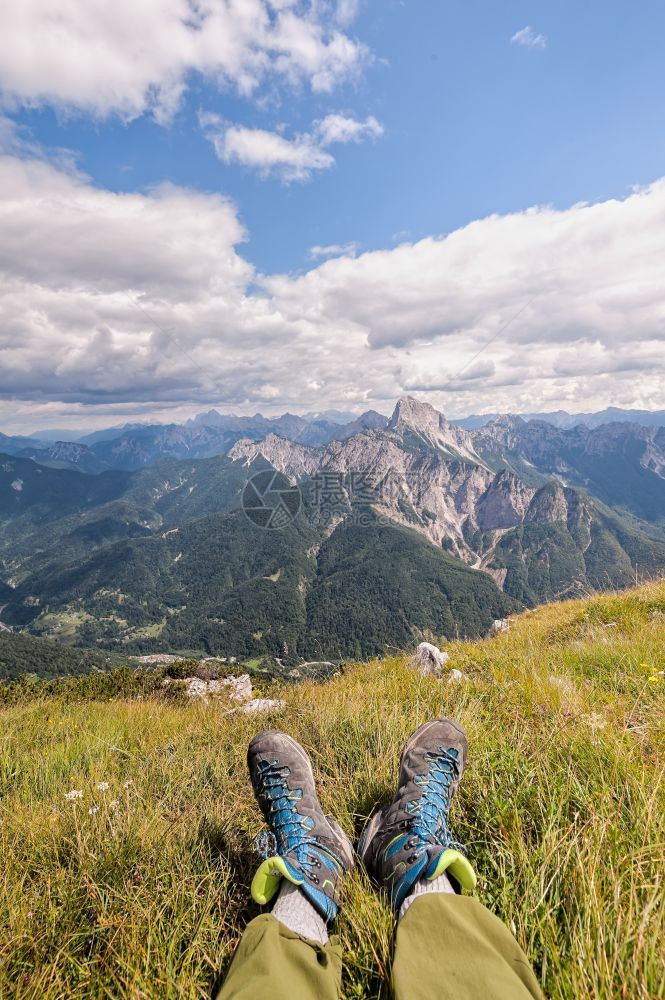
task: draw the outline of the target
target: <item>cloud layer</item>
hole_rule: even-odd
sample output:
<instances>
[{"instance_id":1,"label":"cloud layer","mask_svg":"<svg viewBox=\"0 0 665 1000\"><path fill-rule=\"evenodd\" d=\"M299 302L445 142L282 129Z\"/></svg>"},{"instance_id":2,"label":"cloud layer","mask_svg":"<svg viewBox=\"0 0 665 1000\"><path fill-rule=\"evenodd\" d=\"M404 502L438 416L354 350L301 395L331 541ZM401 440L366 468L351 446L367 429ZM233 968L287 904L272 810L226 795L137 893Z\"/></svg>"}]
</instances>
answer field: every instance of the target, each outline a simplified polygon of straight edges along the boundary
<instances>
[{"instance_id":1,"label":"cloud layer","mask_svg":"<svg viewBox=\"0 0 665 1000\"><path fill-rule=\"evenodd\" d=\"M307 83L314 92L328 93L342 80L355 77L368 56L367 49L346 33L357 6L350 0L334 4L311 0L117 0L24 0L0 5L0 89L5 105L48 105L105 116L116 113L127 120L151 111L159 120L167 120L179 106L189 73L196 71L249 97L271 77L294 86Z\"/></svg>"},{"instance_id":2,"label":"cloud layer","mask_svg":"<svg viewBox=\"0 0 665 1000\"><path fill-rule=\"evenodd\" d=\"M375 406L385 409L404 390L436 398L447 381L535 295L535 300L437 400L450 413L494 410L575 409L617 405L662 406L665 383L665 301L662 294L665 251L665 179L621 199L559 211L546 207L482 219L452 233L354 256L344 247L317 248L322 254L340 252L299 277L257 274L241 253L245 235L234 205L222 197L165 185L147 193L118 194L95 187L87 178L22 151L0 158L0 400L0 425L6 432L23 404L65 420L83 405L108 412L113 406L126 415L147 408L219 405L230 409L229 396L245 411ZM135 306L133 299L196 361L196 365Z\"/></svg>"}]
</instances>

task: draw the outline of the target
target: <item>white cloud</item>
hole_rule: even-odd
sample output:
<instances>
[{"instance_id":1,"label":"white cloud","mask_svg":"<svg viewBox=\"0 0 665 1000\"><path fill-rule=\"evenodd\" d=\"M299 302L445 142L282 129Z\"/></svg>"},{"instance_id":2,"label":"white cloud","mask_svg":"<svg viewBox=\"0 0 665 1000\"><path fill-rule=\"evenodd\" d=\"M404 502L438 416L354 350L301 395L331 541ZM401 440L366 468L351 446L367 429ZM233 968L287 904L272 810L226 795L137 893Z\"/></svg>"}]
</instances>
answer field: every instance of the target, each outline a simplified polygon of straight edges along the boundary
<instances>
[{"instance_id":1,"label":"white cloud","mask_svg":"<svg viewBox=\"0 0 665 1000\"><path fill-rule=\"evenodd\" d=\"M111 424L160 412L217 405L232 410L228 395L246 412L374 407L385 410L405 390L433 397L534 294L535 300L449 388L438 402L446 412L601 408L607 404L661 407L665 392L665 305L661 291L665 253L665 179L620 199L558 211L548 207L481 219L444 237L430 237L389 250L333 256L299 277L258 275L241 253L245 233L232 203L221 197L166 185L146 193L120 194L99 188L73 171L44 162L25 152L0 157L0 368L0 429L26 429L30 419L58 426L85 422L103 412ZM128 294L192 356L195 365L127 298ZM222 388L216 389L197 364Z\"/></svg>"},{"instance_id":2,"label":"white cloud","mask_svg":"<svg viewBox=\"0 0 665 1000\"><path fill-rule=\"evenodd\" d=\"M340 114L331 114L315 122L310 132L297 134L291 140L278 132L227 123L218 114L200 113L199 120L206 136L211 141L220 160L226 163L238 163L256 169L265 176L275 172L287 182L308 180L313 171L327 169L335 165L335 158L326 150L330 145L358 142L367 137L374 138L382 134L384 127L372 116L362 121Z\"/></svg>"},{"instance_id":3,"label":"white cloud","mask_svg":"<svg viewBox=\"0 0 665 1000\"><path fill-rule=\"evenodd\" d=\"M343 256L356 256L360 245L354 241L343 244L332 244L323 246L319 245L312 246L309 250L309 254L310 258L315 259Z\"/></svg>"},{"instance_id":4,"label":"white cloud","mask_svg":"<svg viewBox=\"0 0 665 1000\"><path fill-rule=\"evenodd\" d=\"M129 120L148 111L164 121L178 108L190 72L197 71L222 86L233 85L243 95L253 94L270 77L295 85L307 82L315 92L329 93L340 81L355 77L369 56L366 47L343 32L337 10L315 0L114 0L24 0L0 5L0 92L5 105L52 106L104 116L115 113ZM343 23L347 26L354 9L347 5Z\"/></svg>"},{"instance_id":5,"label":"white cloud","mask_svg":"<svg viewBox=\"0 0 665 1000\"><path fill-rule=\"evenodd\" d=\"M309 134L299 135L290 140L275 132L226 123L217 116L207 114L201 116L201 123L207 137L212 143L219 159L226 163L238 163L256 169L265 176L274 171L280 174L285 181L304 180L311 176L312 171L326 169L334 165L334 157L318 146Z\"/></svg>"},{"instance_id":6,"label":"white cloud","mask_svg":"<svg viewBox=\"0 0 665 1000\"><path fill-rule=\"evenodd\" d=\"M547 38L544 34L536 32L531 26L527 25L512 36L510 40L511 44L516 44L524 47L533 48L539 48L544 49L547 45Z\"/></svg>"},{"instance_id":7,"label":"white cloud","mask_svg":"<svg viewBox=\"0 0 665 1000\"><path fill-rule=\"evenodd\" d=\"M336 20L341 26L346 27L351 24L357 15L359 6L359 0L337 0L336 13Z\"/></svg>"},{"instance_id":8,"label":"white cloud","mask_svg":"<svg viewBox=\"0 0 665 1000\"><path fill-rule=\"evenodd\" d=\"M384 130L382 124L373 116L369 116L364 122L339 113L329 114L321 120L315 123L315 134L320 145L327 146L337 143L359 142L366 138L377 138L381 136Z\"/></svg>"}]
</instances>

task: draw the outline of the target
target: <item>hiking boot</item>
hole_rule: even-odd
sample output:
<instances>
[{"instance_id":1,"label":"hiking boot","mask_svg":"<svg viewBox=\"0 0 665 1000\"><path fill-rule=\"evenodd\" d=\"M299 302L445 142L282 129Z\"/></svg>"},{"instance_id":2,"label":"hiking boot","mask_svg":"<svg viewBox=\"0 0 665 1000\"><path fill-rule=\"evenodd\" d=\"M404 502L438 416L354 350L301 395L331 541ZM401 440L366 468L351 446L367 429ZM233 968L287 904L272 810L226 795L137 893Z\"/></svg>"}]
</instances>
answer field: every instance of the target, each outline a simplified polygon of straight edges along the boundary
<instances>
[{"instance_id":1,"label":"hiking boot","mask_svg":"<svg viewBox=\"0 0 665 1000\"><path fill-rule=\"evenodd\" d=\"M276 730L267 730L253 738L248 749L248 766L255 795L270 831L257 836L256 848L265 859L255 874L252 884L252 898L263 906L274 897L283 877L300 887L302 892L325 920L332 921L337 914L339 902L338 890L342 877L353 865L353 848L347 836L332 818L325 816L317 796L310 758L302 746L289 736Z\"/></svg>"},{"instance_id":2,"label":"hiking boot","mask_svg":"<svg viewBox=\"0 0 665 1000\"><path fill-rule=\"evenodd\" d=\"M432 880L445 871L457 892L475 887L477 877L463 852L463 846L452 839L448 825L449 808L462 776L466 760L468 745L465 733L459 725L449 719L436 719L420 726L407 741L401 756L397 791L392 802L377 812L370 820L361 838L358 852L367 869L379 885L389 891L392 904L397 910L420 878Z\"/></svg>"}]
</instances>

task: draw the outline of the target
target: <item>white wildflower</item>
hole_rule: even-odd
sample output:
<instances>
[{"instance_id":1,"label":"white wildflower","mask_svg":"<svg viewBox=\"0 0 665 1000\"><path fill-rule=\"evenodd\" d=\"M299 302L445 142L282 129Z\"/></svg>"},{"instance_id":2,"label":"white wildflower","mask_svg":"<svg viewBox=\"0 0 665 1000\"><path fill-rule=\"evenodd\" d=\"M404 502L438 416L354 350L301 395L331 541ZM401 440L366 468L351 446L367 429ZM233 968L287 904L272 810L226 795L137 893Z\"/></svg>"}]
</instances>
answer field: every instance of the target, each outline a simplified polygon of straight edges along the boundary
<instances>
[{"instance_id":1,"label":"white wildflower","mask_svg":"<svg viewBox=\"0 0 665 1000\"><path fill-rule=\"evenodd\" d=\"M89 815L93 815L95 814L99 811L99 807L95 805L96 806L92 806L88 809L88 813Z\"/></svg>"},{"instance_id":2,"label":"white wildflower","mask_svg":"<svg viewBox=\"0 0 665 1000\"><path fill-rule=\"evenodd\" d=\"M108 782L98 782L96 786L97 790L101 792L104 792L108 790L110 786Z\"/></svg>"},{"instance_id":3,"label":"white wildflower","mask_svg":"<svg viewBox=\"0 0 665 1000\"><path fill-rule=\"evenodd\" d=\"M65 800L72 801L82 799L83 795L83 791L79 789L73 789L64 795Z\"/></svg>"},{"instance_id":4,"label":"white wildflower","mask_svg":"<svg viewBox=\"0 0 665 1000\"><path fill-rule=\"evenodd\" d=\"M129 779L124 782L123 787L125 789L129 789L133 784L133 780Z\"/></svg>"}]
</instances>

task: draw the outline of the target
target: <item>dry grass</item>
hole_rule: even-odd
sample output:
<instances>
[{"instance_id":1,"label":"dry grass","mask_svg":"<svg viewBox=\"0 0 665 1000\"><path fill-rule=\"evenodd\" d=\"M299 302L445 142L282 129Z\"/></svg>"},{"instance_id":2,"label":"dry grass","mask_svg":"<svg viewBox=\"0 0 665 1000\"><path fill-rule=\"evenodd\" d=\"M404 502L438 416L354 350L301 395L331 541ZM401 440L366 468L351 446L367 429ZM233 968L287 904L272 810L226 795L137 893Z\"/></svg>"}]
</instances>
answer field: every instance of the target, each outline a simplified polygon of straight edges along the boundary
<instances>
[{"instance_id":1,"label":"dry grass","mask_svg":"<svg viewBox=\"0 0 665 1000\"><path fill-rule=\"evenodd\" d=\"M245 772L245 745L259 728L276 723L304 742L313 757L324 804L351 832L392 792L401 745L415 725L440 712L461 720L470 736L471 758L454 812L455 832L468 846L480 874L480 898L514 928L550 998L655 998L665 995L662 955L665 857L663 774L665 679L648 680L653 671L665 668L665 584L652 584L632 592L546 607L517 618L509 634L490 641L451 645L451 662L468 676L462 686L417 677L398 659L356 666L326 685L306 684L285 690L288 708L277 720L224 714L219 707L177 706L158 699L65 704L57 700L33 701L0 711L0 848L4 862L0 878L0 993L3 998L209 997L226 966L246 921L256 912L247 891L256 862L250 843L261 825ZM346 955L344 997L385 997L394 919L359 871L348 880L340 927ZM65 800L72 789L82 790L81 799Z\"/></svg>"}]
</instances>

